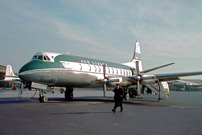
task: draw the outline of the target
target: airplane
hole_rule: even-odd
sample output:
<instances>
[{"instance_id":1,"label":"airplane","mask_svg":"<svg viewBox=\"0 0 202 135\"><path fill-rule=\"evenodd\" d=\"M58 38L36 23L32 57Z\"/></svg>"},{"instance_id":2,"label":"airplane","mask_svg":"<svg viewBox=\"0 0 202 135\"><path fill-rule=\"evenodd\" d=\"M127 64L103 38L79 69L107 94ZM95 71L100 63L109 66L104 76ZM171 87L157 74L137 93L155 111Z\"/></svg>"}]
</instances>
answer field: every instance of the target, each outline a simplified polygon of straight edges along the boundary
<instances>
[{"instance_id":1,"label":"airplane","mask_svg":"<svg viewBox=\"0 0 202 135\"><path fill-rule=\"evenodd\" d=\"M159 83L163 81L176 80L184 76L202 75L202 71L196 72L177 73L161 74L147 75L145 73L173 64L173 63L168 64L147 70L143 70L141 58L140 45L138 41L136 41L133 57L131 62L124 63L120 64L112 62L90 58L65 54L49 52L39 52L35 54L29 62L22 66L18 73L19 78L25 83L27 87L31 88L35 88L40 90L39 95L39 102L47 102L48 98L44 94L47 87L66 87L65 98L70 101L73 97L73 89L77 87L77 88L90 87L103 87L103 92L105 97L107 87L114 87L118 83L122 87L128 87L132 85L137 85L137 94L140 95L140 85L148 84Z\"/></svg>"},{"instance_id":2,"label":"airplane","mask_svg":"<svg viewBox=\"0 0 202 135\"><path fill-rule=\"evenodd\" d=\"M21 80L19 79L21 78L17 77L16 76L14 73L11 65L7 65L6 67L5 78L3 81L7 82L5 81L11 81L17 83Z\"/></svg>"},{"instance_id":3,"label":"airplane","mask_svg":"<svg viewBox=\"0 0 202 135\"><path fill-rule=\"evenodd\" d=\"M7 65L6 67L5 78L2 80L0 80L1 83L11 83L13 85L12 88L14 90L16 90L16 84L20 85L22 83L20 81L21 79L15 75L12 69L11 65Z\"/></svg>"},{"instance_id":4,"label":"airplane","mask_svg":"<svg viewBox=\"0 0 202 135\"><path fill-rule=\"evenodd\" d=\"M187 89L187 91L198 90L202 89L202 84L197 83L183 80L175 80L174 82L170 82L171 86L173 86L177 88L177 92L178 90L182 91L186 91Z\"/></svg>"},{"instance_id":5,"label":"airplane","mask_svg":"<svg viewBox=\"0 0 202 135\"><path fill-rule=\"evenodd\" d=\"M9 82L16 84L20 84L19 80L20 81L22 80L17 76L15 75L11 66L12 65L7 65L6 68L5 77L2 81L1 79L0 82L4 83Z\"/></svg>"}]
</instances>

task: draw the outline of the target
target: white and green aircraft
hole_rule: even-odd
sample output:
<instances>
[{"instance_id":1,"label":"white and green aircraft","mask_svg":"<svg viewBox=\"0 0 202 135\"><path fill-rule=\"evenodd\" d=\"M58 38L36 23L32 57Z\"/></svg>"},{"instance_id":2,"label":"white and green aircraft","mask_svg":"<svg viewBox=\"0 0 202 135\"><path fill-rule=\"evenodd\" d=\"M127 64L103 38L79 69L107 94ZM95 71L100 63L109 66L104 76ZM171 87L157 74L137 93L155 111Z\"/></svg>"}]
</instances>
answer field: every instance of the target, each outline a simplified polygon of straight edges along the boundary
<instances>
[{"instance_id":1,"label":"white and green aircraft","mask_svg":"<svg viewBox=\"0 0 202 135\"><path fill-rule=\"evenodd\" d=\"M44 92L47 88L47 86L54 87L66 87L65 96L66 99L73 99L73 88L80 87L80 88L87 87L103 87L105 97L106 87L109 86L114 86L118 83L123 87L128 87L132 85L137 85L137 93L140 94L140 85L149 84L165 81L178 79L178 77L186 76L201 75L202 71L198 72L177 73L148 75L144 73L146 73L169 65L174 64L172 63L154 68L144 71L142 68L141 55L139 42L136 42L134 53L133 57L131 62L120 64L115 63L97 59L74 56L66 54L62 54L49 52L42 52L36 53L28 63L27 63L20 69L18 74L20 79L29 87L40 89L39 100L41 102L45 102L49 99L44 95Z\"/></svg>"}]
</instances>

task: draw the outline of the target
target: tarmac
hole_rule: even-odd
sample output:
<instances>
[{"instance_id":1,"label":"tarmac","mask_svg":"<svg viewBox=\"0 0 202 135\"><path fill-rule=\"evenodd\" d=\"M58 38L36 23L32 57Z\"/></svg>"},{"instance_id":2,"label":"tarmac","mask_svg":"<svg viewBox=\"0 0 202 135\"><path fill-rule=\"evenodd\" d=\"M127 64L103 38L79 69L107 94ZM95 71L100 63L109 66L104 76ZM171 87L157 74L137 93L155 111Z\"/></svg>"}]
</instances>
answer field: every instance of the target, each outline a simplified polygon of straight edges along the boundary
<instances>
[{"instance_id":1,"label":"tarmac","mask_svg":"<svg viewBox=\"0 0 202 135\"><path fill-rule=\"evenodd\" d=\"M114 107L113 98L113 91L107 91L107 97L103 99L103 94L102 90L84 89L74 89L74 100L70 101L66 101L64 98L64 94L60 94L60 92L55 92L55 94L49 93L46 94L49 99L47 103L40 103L38 99L38 91L34 98L30 98L35 94L35 91L24 91L21 99L17 98L19 91L7 90L0 90L0 135L14 135L27 134L32 135L45 134L54 135L58 134L63 135L95 135L113 135L133 134L142 135L161 135L165 134L170 135L183 135L187 134L200 135L202 134L202 92L182 92L170 91L169 99L158 102L157 99L136 99L132 98L128 101L123 101L123 112L119 112L120 108L114 113L110 110Z\"/></svg>"}]
</instances>

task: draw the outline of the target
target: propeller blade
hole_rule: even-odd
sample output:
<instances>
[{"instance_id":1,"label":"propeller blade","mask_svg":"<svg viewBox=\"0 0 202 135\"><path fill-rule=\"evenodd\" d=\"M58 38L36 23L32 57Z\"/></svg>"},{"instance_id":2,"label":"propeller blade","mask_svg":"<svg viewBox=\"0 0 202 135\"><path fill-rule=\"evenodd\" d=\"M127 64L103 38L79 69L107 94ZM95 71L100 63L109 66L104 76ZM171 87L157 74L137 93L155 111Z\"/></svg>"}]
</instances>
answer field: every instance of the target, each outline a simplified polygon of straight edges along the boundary
<instances>
[{"instance_id":1,"label":"propeller blade","mask_svg":"<svg viewBox=\"0 0 202 135\"><path fill-rule=\"evenodd\" d=\"M136 66L137 76L139 76L139 61L136 61Z\"/></svg>"},{"instance_id":2,"label":"propeller blade","mask_svg":"<svg viewBox=\"0 0 202 135\"><path fill-rule=\"evenodd\" d=\"M103 72L104 80L106 77L106 66L107 65L103 64Z\"/></svg>"},{"instance_id":3,"label":"propeller blade","mask_svg":"<svg viewBox=\"0 0 202 135\"><path fill-rule=\"evenodd\" d=\"M137 77L137 94L139 97L140 93L140 78L139 65L139 61L136 61L136 65Z\"/></svg>"},{"instance_id":4,"label":"propeller blade","mask_svg":"<svg viewBox=\"0 0 202 135\"><path fill-rule=\"evenodd\" d=\"M103 94L105 98L106 96L106 92L107 88L106 84L108 83L104 82L103 85ZM104 81L106 78L106 66L107 65L103 64L103 73Z\"/></svg>"},{"instance_id":5,"label":"propeller blade","mask_svg":"<svg viewBox=\"0 0 202 135\"><path fill-rule=\"evenodd\" d=\"M104 97L106 97L106 93L107 87L105 82L103 85L103 93Z\"/></svg>"},{"instance_id":6,"label":"propeller blade","mask_svg":"<svg viewBox=\"0 0 202 135\"><path fill-rule=\"evenodd\" d=\"M140 88L139 79L137 82L137 95L140 96Z\"/></svg>"}]
</instances>

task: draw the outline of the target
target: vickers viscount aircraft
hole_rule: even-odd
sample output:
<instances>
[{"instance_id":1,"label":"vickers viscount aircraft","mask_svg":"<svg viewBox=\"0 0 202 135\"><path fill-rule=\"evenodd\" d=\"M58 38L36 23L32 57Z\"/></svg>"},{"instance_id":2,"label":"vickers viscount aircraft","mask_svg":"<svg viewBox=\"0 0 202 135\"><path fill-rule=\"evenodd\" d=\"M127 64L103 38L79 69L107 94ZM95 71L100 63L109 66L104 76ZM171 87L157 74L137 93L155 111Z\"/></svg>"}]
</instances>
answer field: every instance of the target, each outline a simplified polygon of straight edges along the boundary
<instances>
[{"instance_id":1,"label":"vickers viscount aircraft","mask_svg":"<svg viewBox=\"0 0 202 135\"><path fill-rule=\"evenodd\" d=\"M29 62L22 67L19 71L19 78L29 87L40 89L39 98L39 102L45 102L48 100L46 96L44 96L44 92L48 86L62 87L66 87L65 96L66 99L73 99L73 88L78 87L103 87L105 96L106 86L114 86L118 83L123 87L128 87L132 85L137 85L137 93L140 94L140 85L153 83L171 80L175 80L179 77L186 76L201 75L202 71L198 72L177 73L163 74L146 75L145 73L173 64L173 63L143 71L142 66L140 48L139 42L136 42L134 53L133 57L131 62L121 64L100 60L65 54L54 53L48 52L40 52L35 54Z\"/></svg>"}]
</instances>

